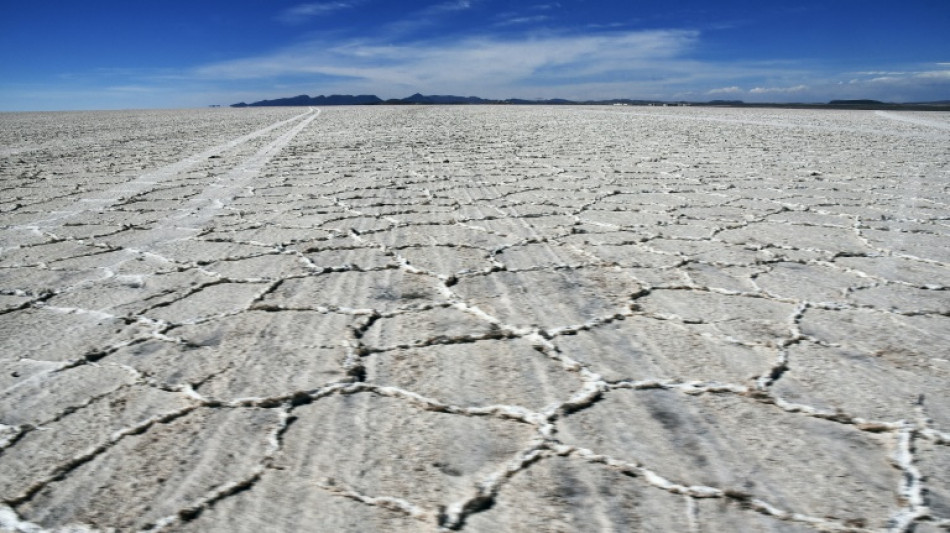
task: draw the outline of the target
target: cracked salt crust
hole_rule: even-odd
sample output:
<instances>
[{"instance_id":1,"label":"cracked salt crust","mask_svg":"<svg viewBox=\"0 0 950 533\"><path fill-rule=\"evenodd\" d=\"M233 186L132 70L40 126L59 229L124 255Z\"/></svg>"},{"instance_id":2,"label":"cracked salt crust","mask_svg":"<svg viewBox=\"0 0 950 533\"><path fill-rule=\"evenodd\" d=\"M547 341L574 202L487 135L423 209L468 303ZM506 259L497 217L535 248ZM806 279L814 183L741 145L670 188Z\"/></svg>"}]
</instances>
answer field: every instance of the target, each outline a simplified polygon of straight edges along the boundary
<instances>
[{"instance_id":1,"label":"cracked salt crust","mask_svg":"<svg viewBox=\"0 0 950 533\"><path fill-rule=\"evenodd\" d=\"M646 531L936 531L950 528L947 469L950 440L948 269L947 122L945 115L709 109L492 108L365 108L0 115L0 333L0 529L23 532L112 530L219 531L525 531L641 530Z\"/></svg>"}]
</instances>

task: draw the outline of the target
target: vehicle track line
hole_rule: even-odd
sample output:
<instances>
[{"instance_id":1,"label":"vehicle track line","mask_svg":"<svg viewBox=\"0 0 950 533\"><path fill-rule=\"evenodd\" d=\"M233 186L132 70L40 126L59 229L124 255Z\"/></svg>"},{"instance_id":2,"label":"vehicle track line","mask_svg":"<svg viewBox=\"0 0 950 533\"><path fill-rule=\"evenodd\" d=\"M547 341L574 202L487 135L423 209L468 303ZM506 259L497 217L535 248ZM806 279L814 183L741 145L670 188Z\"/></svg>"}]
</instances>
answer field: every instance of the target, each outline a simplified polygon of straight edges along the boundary
<instances>
[{"instance_id":1,"label":"vehicle track line","mask_svg":"<svg viewBox=\"0 0 950 533\"><path fill-rule=\"evenodd\" d=\"M189 239L200 233L213 217L226 208L234 199L239 191L244 190L258 176L265 165L315 119L321 114L320 109L311 109L304 120L239 163L206 187L199 195L189 200L192 205L183 208L180 214L168 217L158 222L149 230L142 232L141 238L127 244L126 248L130 251L140 252L152 252L158 245L172 241Z\"/></svg>"},{"instance_id":2,"label":"vehicle track line","mask_svg":"<svg viewBox=\"0 0 950 533\"><path fill-rule=\"evenodd\" d=\"M246 188L253 179L258 176L263 168L271 159L291 142L294 138L320 115L322 111L318 109L291 129L247 158L211 184L199 195L191 201L200 203L197 208L181 216L167 219L156 228L156 230L173 224L178 227L186 226L193 231L199 231L218 212L223 209L234 199L237 192Z\"/></svg>"},{"instance_id":3,"label":"vehicle track line","mask_svg":"<svg viewBox=\"0 0 950 533\"><path fill-rule=\"evenodd\" d=\"M911 116L908 116L892 112L880 111L875 111L875 115L892 120L906 122L940 129L950 131L950 123L923 119Z\"/></svg>"},{"instance_id":4,"label":"vehicle track line","mask_svg":"<svg viewBox=\"0 0 950 533\"><path fill-rule=\"evenodd\" d=\"M320 113L319 111L309 107L308 111L208 149L147 173L143 174L132 180L95 194L95 197L78 199L71 207L65 210L51 212L51 216L29 223L20 225L17 229L51 230L60 226L68 219L89 211L101 211L118 203L123 199L147 191L148 188L182 173L212 157L265 135L275 130L302 119L301 124L307 123ZM301 131L295 127L294 132Z\"/></svg>"}]
</instances>

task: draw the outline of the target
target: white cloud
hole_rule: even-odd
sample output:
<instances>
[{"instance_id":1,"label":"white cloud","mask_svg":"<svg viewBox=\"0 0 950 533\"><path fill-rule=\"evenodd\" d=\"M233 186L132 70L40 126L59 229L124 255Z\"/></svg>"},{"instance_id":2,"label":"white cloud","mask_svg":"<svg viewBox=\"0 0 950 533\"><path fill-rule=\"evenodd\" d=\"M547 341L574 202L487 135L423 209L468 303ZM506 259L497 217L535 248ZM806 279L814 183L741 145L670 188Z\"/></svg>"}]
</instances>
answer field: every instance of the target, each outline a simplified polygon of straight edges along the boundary
<instances>
[{"instance_id":1,"label":"white cloud","mask_svg":"<svg viewBox=\"0 0 950 533\"><path fill-rule=\"evenodd\" d=\"M739 94L744 92L740 87L736 86L726 87L718 88L707 91L707 94L713 95L720 94Z\"/></svg>"},{"instance_id":2,"label":"white cloud","mask_svg":"<svg viewBox=\"0 0 950 533\"><path fill-rule=\"evenodd\" d=\"M902 71L861 71L853 73L857 75L872 76L892 76L905 75L909 73Z\"/></svg>"},{"instance_id":3,"label":"white cloud","mask_svg":"<svg viewBox=\"0 0 950 533\"><path fill-rule=\"evenodd\" d=\"M120 93L131 93L148 94L166 91L168 90L166 89L149 85L118 85L106 87L103 90L107 92Z\"/></svg>"},{"instance_id":4,"label":"white cloud","mask_svg":"<svg viewBox=\"0 0 950 533\"><path fill-rule=\"evenodd\" d=\"M548 32L526 32L516 36L481 34L431 40L400 38L395 31L381 31L372 39L331 40L325 37L259 55L201 65L187 70L171 71L164 69L117 71L108 77L114 99L124 106L193 105L247 101L300 94L375 94L383 98L403 97L412 93L477 95L488 98L545 98L600 99L621 97L672 100L736 99L776 102L789 101L822 102L834 99L866 98L899 102L938 100L950 91L950 69L938 64L885 65L862 72L831 72L792 61L716 62L693 59L692 54L702 46L700 33L690 30L653 30L649 31L615 31L586 34ZM459 11L432 14L431 9L468 9L470 2L449 2L434 5L406 16L407 21L429 9L428 20L435 24L440 17L457 16ZM74 81L84 87L103 77L99 73ZM147 87L156 87L155 94L147 94ZM347 0L347 6L362 0Z\"/></svg>"},{"instance_id":5,"label":"white cloud","mask_svg":"<svg viewBox=\"0 0 950 533\"><path fill-rule=\"evenodd\" d=\"M550 17L545 15L538 15L536 16L513 17L497 22L495 25L500 27L543 22L550 19Z\"/></svg>"},{"instance_id":6,"label":"white cloud","mask_svg":"<svg viewBox=\"0 0 950 533\"><path fill-rule=\"evenodd\" d=\"M928 71L920 72L916 73L916 77L921 78L933 79L946 80L950 80L950 70L936 70L932 71ZM947 66L950 66L948 63Z\"/></svg>"},{"instance_id":7,"label":"white cloud","mask_svg":"<svg viewBox=\"0 0 950 533\"><path fill-rule=\"evenodd\" d=\"M868 83L897 83L912 82L915 80L929 80L933 81L950 80L950 64L946 63L935 63L921 70L884 70L853 72L852 75L859 76L850 80L849 83L853 84Z\"/></svg>"},{"instance_id":8,"label":"white cloud","mask_svg":"<svg viewBox=\"0 0 950 533\"><path fill-rule=\"evenodd\" d=\"M296 24L304 22L314 17L324 15L336 11L352 8L355 5L351 2L335 1L333 2L323 2L300 4L284 10L277 17L278 20L290 24Z\"/></svg>"},{"instance_id":9,"label":"white cloud","mask_svg":"<svg viewBox=\"0 0 950 533\"><path fill-rule=\"evenodd\" d=\"M448 13L469 10L472 6L472 0L451 0L449 1L433 5L423 9L419 12L417 16L431 16L443 13Z\"/></svg>"},{"instance_id":10,"label":"white cloud","mask_svg":"<svg viewBox=\"0 0 950 533\"><path fill-rule=\"evenodd\" d=\"M804 84L791 87L756 87L748 91L753 94L781 94L798 93L806 91L810 88Z\"/></svg>"},{"instance_id":11,"label":"white cloud","mask_svg":"<svg viewBox=\"0 0 950 533\"><path fill-rule=\"evenodd\" d=\"M679 58L695 45L699 35L694 31L656 30L605 34L592 36L550 35L541 37L500 38L496 37L473 37L447 42L420 41L397 45L386 45L378 42L354 41L342 44L315 42L263 56L207 65L194 70L191 75L200 79L249 80L308 75L345 78L348 91L362 88L373 91L390 90L399 94L404 90L453 91L490 97L517 96L523 87L557 84L562 88L582 84L602 75L617 75L618 70L627 78L641 77L648 74L657 80L697 76L697 64Z\"/></svg>"},{"instance_id":12,"label":"white cloud","mask_svg":"<svg viewBox=\"0 0 950 533\"><path fill-rule=\"evenodd\" d=\"M445 17L449 17L470 9L480 0L451 0L445 2L434 4L413 12L407 12L403 18L391 22L382 26L376 34L378 39L401 39L414 34L425 28L438 25Z\"/></svg>"},{"instance_id":13,"label":"white cloud","mask_svg":"<svg viewBox=\"0 0 950 533\"><path fill-rule=\"evenodd\" d=\"M431 9L442 11L450 11L465 10L470 8L472 4L470 0L453 0L445 3L436 5Z\"/></svg>"}]
</instances>

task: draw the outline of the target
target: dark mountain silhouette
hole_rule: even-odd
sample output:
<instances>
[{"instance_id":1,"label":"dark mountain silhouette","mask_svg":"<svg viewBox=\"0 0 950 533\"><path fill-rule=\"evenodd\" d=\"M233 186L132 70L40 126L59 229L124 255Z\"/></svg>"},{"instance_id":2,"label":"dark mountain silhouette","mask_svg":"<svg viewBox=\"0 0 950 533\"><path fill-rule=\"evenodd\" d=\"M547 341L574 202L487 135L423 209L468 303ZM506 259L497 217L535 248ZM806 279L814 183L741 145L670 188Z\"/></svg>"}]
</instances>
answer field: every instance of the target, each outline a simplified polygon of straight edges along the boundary
<instances>
[{"instance_id":1,"label":"dark mountain silhouette","mask_svg":"<svg viewBox=\"0 0 950 533\"><path fill-rule=\"evenodd\" d=\"M660 101L635 100L627 99L593 100L580 101L557 98L549 99L523 99L515 98L499 100L493 99L487 99L475 96L439 95L424 95L419 92L405 98L383 100L374 95L337 95L312 97L305 95L269 100L262 100L248 104L244 102L231 105L231 107L294 106L370 105L382 104L391 105L483 105L487 104L528 105L607 105L614 104L637 105L664 104Z\"/></svg>"},{"instance_id":2,"label":"dark mountain silhouette","mask_svg":"<svg viewBox=\"0 0 950 533\"><path fill-rule=\"evenodd\" d=\"M264 100L248 104L241 102L230 107L251 107L274 106L323 106L346 105L364 105L381 103L384 101L374 95L336 95L311 97L307 95L301 95L293 97L283 98L271 100Z\"/></svg>"},{"instance_id":3,"label":"dark mountain silhouette","mask_svg":"<svg viewBox=\"0 0 950 533\"><path fill-rule=\"evenodd\" d=\"M399 101L402 103L425 104L474 104L495 103L498 101L488 100L473 96L467 97L448 95L424 95L417 93Z\"/></svg>"},{"instance_id":4,"label":"dark mountain silhouette","mask_svg":"<svg viewBox=\"0 0 950 533\"><path fill-rule=\"evenodd\" d=\"M864 106L869 105L885 105L884 102L868 99L855 99L851 100L831 100L828 105L860 105Z\"/></svg>"},{"instance_id":5,"label":"dark mountain silhouette","mask_svg":"<svg viewBox=\"0 0 950 533\"><path fill-rule=\"evenodd\" d=\"M374 95L336 95L312 97L305 95L254 102L249 104L241 102L230 107L295 106L382 105L584 105L675 106L714 106L807 109L848 109L863 110L876 109L887 110L950 111L950 101L906 103L889 103L867 99L843 100L833 100L827 103L748 103L737 100L716 100L701 102L619 99L597 100L539 99L523 99L515 98L499 100L482 98L475 96L438 95L425 95L417 93L405 98L384 100Z\"/></svg>"},{"instance_id":6,"label":"dark mountain silhouette","mask_svg":"<svg viewBox=\"0 0 950 533\"><path fill-rule=\"evenodd\" d=\"M537 99L533 100L512 98L505 100L502 103L513 105L556 105L575 104L580 102L571 101L564 99Z\"/></svg>"}]
</instances>

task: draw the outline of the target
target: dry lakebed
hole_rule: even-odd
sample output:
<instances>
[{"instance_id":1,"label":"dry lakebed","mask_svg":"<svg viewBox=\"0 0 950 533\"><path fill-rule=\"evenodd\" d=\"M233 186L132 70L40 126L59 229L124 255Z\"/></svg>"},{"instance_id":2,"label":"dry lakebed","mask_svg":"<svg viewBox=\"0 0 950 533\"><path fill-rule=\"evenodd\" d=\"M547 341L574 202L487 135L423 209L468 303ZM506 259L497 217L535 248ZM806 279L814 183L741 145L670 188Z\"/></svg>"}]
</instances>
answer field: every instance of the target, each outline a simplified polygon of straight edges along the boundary
<instances>
[{"instance_id":1,"label":"dry lakebed","mask_svg":"<svg viewBox=\"0 0 950 533\"><path fill-rule=\"evenodd\" d=\"M662 531L680 532L947 531L950 527L950 113L605 106L372 106L0 114L0 531L368 532L467 531L475 532Z\"/></svg>"}]
</instances>

